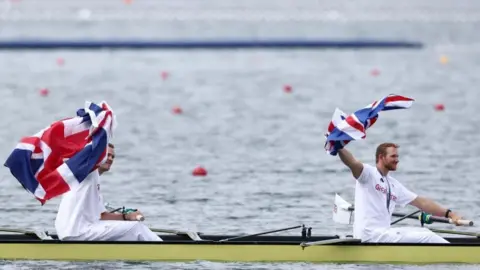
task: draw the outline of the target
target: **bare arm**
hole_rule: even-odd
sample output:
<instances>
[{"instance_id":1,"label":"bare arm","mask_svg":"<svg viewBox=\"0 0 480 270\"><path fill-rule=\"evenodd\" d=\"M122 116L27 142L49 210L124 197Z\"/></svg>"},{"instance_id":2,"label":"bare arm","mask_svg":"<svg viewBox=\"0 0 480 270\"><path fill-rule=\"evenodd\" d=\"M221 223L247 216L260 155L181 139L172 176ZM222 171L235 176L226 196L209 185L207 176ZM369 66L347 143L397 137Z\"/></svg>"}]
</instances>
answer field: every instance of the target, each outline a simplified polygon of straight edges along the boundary
<instances>
[{"instance_id":1,"label":"bare arm","mask_svg":"<svg viewBox=\"0 0 480 270\"><path fill-rule=\"evenodd\" d=\"M131 212L127 214L125 214L125 216L121 213L117 213L103 212L100 217L100 220L122 220L139 221L138 216L143 216L143 214L139 211L134 211L136 212Z\"/></svg>"},{"instance_id":2,"label":"bare arm","mask_svg":"<svg viewBox=\"0 0 480 270\"><path fill-rule=\"evenodd\" d=\"M124 220L123 215L124 214L119 213L115 213L103 212L101 215L100 220Z\"/></svg>"},{"instance_id":3,"label":"bare arm","mask_svg":"<svg viewBox=\"0 0 480 270\"><path fill-rule=\"evenodd\" d=\"M344 148L343 148L338 151L339 156L341 160L351 171L353 176L357 179L359 178L362 172L363 168L363 164L356 159L355 158L349 151Z\"/></svg>"},{"instance_id":4,"label":"bare arm","mask_svg":"<svg viewBox=\"0 0 480 270\"><path fill-rule=\"evenodd\" d=\"M417 198L413 200L410 204L418 208L423 211L431 214L435 216L444 217L448 209L445 208L441 206L432 200L421 196L417 196ZM461 217L456 214L452 212L449 213L449 218L451 218L455 220L457 219L461 219Z\"/></svg>"}]
</instances>

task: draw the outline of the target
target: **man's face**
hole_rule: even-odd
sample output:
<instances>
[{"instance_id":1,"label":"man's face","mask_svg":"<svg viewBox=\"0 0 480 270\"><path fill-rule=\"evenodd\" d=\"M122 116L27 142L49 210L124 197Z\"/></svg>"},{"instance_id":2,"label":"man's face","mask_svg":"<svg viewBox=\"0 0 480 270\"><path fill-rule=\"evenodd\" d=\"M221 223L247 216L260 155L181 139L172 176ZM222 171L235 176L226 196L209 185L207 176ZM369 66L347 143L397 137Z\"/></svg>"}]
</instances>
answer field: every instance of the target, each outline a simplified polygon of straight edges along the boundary
<instances>
[{"instance_id":1,"label":"man's face","mask_svg":"<svg viewBox=\"0 0 480 270\"><path fill-rule=\"evenodd\" d=\"M100 164L99 171L102 173L110 170L110 168L113 163L115 156L115 149L109 146L107 152L107 158L106 162L101 165Z\"/></svg>"},{"instance_id":2,"label":"man's face","mask_svg":"<svg viewBox=\"0 0 480 270\"><path fill-rule=\"evenodd\" d=\"M393 147L388 147L386 150L386 154L385 156L381 156L384 167L391 171L396 171L397 167L397 165L399 162L399 157L397 148Z\"/></svg>"}]
</instances>

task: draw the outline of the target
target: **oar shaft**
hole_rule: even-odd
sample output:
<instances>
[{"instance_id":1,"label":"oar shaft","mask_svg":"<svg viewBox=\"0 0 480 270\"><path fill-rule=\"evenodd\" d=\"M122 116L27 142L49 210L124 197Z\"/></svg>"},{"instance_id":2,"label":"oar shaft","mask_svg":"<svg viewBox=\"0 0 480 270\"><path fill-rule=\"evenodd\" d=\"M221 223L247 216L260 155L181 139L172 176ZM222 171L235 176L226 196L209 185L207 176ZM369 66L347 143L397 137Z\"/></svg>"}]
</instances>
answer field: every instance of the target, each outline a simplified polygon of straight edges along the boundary
<instances>
[{"instance_id":1,"label":"oar shaft","mask_svg":"<svg viewBox=\"0 0 480 270\"><path fill-rule=\"evenodd\" d=\"M251 237L263 235L273 233L285 231L295 229L303 227L301 226L303 225L299 225L297 226L296 226L280 229L263 232L254 234L240 236L229 238L219 240L219 242L223 242L233 240L237 240L239 239Z\"/></svg>"},{"instance_id":2,"label":"oar shaft","mask_svg":"<svg viewBox=\"0 0 480 270\"><path fill-rule=\"evenodd\" d=\"M431 221L439 223L443 223L454 224L453 220L448 218L438 217L434 216L430 216L429 219ZM408 214L394 212L391 216L400 217L404 218L402 217L413 219L420 220L418 215L409 216ZM459 220L458 223L459 225L468 226L473 226L474 224L474 222L470 220ZM356 209L353 207L348 207L348 211L353 211Z\"/></svg>"},{"instance_id":3,"label":"oar shaft","mask_svg":"<svg viewBox=\"0 0 480 270\"><path fill-rule=\"evenodd\" d=\"M438 217L429 215L425 216L422 212L421 216L416 215L412 215L400 213L393 213L392 215L396 217L415 219L419 220L424 224L423 222L427 223L436 222L441 223L456 224L466 226L473 226L474 222L470 220L458 220L457 222L453 222L453 220L448 218ZM355 211L355 207L354 206L350 206L347 208L343 208L344 210L351 211ZM421 217L422 219L419 218Z\"/></svg>"},{"instance_id":4,"label":"oar shaft","mask_svg":"<svg viewBox=\"0 0 480 270\"><path fill-rule=\"evenodd\" d=\"M19 229L7 228L0 228L0 232L20 233L23 234L30 235L34 235L38 237L39 239L44 240L51 240L52 238L52 237L48 235L48 233L44 231L34 230L32 231Z\"/></svg>"},{"instance_id":5,"label":"oar shaft","mask_svg":"<svg viewBox=\"0 0 480 270\"><path fill-rule=\"evenodd\" d=\"M438 217L434 216L430 216L428 217L429 221L440 223L454 224L453 220L448 218ZM474 222L469 220L459 220L458 223L459 225L468 226L473 226L474 224ZM403 217L409 214L397 213L393 213L392 215L396 217ZM413 219L420 220L419 216L418 215L415 215L406 217L407 218Z\"/></svg>"},{"instance_id":6,"label":"oar shaft","mask_svg":"<svg viewBox=\"0 0 480 270\"><path fill-rule=\"evenodd\" d=\"M116 209L110 210L110 213L114 213L122 210L124 208L122 207Z\"/></svg>"},{"instance_id":7,"label":"oar shaft","mask_svg":"<svg viewBox=\"0 0 480 270\"><path fill-rule=\"evenodd\" d=\"M434 229L430 228L431 231L438 233L450 234L461 235L468 236L472 236L480 238L480 234L479 233L469 232L456 231L450 230Z\"/></svg>"},{"instance_id":8,"label":"oar shaft","mask_svg":"<svg viewBox=\"0 0 480 270\"><path fill-rule=\"evenodd\" d=\"M410 218L415 215L419 213L420 212L422 211L418 210L416 211L411 213L407 215L401 216L402 217L398 219L391 223L391 225L393 225L407 218ZM395 216L397 216L396 214Z\"/></svg>"},{"instance_id":9,"label":"oar shaft","mask_svg":"<svg viewBox=\"0 0 480 270\"><path fill-rule=\"evenodd\" d=\"M407 214L394 212L392 215L392 216L397 217L404 217L406 218L419 220L419 216L415 214L413 215L409 215Z\"/></svg>"},{"instance_id":10,"label":"oar shaft","mask_svg":"<svg viewBox=\"0 0 480 270\"><path fill-rule=\"evenodd\" d=\"M124 209L124 207L119 207L121 208L117 208L109 211L111 212L109 213L114 213L120 211ZM137 215L136 218L137 221L143 221L146 219L141 215Z\"/></svg>"},{"instance_id":11,"label":"oar shaft","mask_svg":"<svg viewBox=\"0 0 480 270\"><path fill-rule=\"evenodd\" d=\"M28 234L36 234L32 231L24 230L20 229L8 228L0 228L0 231L3 232L15 233Z\"/></svg>"}]
</instances>

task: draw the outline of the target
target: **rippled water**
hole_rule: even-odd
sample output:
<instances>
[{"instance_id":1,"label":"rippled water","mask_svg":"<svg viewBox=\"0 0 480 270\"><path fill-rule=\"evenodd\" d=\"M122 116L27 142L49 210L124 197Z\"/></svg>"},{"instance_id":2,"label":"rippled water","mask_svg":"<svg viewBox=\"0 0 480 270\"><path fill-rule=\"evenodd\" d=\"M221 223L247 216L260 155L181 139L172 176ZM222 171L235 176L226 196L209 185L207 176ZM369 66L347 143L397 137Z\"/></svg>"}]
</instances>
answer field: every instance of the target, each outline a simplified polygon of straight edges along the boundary
<instances>
[{"instance_id":1,"label":"rippled water","mask_svg":"<svg viewBox=\"0 0 480 270\"><path fill-rule=\"evenodd\" d=\"M348 233L352 228L331 223L331 203L336 192L353 202L354 181L338 159L323 153L324 131L336 106L349 113L390 93L404 94L417 100L410 110L382 113L378 122L368 133L366 140L350 143L349 148L360 160L373 163L374 147L385 140L400 143L401 164L396 175L409 189L432 198L474 220L480 217L476 168L480 144L476 143L479 125L476 119L480 64L477 13L480 9L480 3L475 1L407 1L387 5L377 0L353 5L306 1L253 1L242 3L223 1L194 2L184 1L136 1L129 5L104 1L27 1L13 2L0 21L0 38L37 37L132 37L178 38L231 37L370 37L404 39L424 42L426 46L423 50L353 51L320 50L144 51L74 51L24 52L0 51L0 100L4 101L0 133L0 158L4 161L20 137L32 134L55 120L72 115L87 100L108 101L118 115L119 126L115 138L117 157L112 172L102 178L104 198L112 204L138 207L144 212L151 226L178 228L195 225L200 231L210 233L232 233L255 232L300 224L312 225L314 234ZM178 269L370 269L374 266L291 264L225 264L204 262L127 264L123 263L6 262L1 263L1 269L51 268L78 269L144 269L155 268ZM0 174L3 187L0 191L1 211L10 218L0 221L0 227L25 227L42 226L51 232L59 199L54 199L42 207L3 169ZM223 8L237 15L241 9L269 10L286 18L273 21L230 19L220 20L213 15L181 21L170 19L138 19L136 14L148 10L166 13L192 9L192 5L210 12ZM324 14L317 20L290 20L291 13L304 10ZM94 15L103 11L133 19L124 21L109 18L95 20ZM192 177L191 170L198 165L206 167L210 174L204 178ZM86 22L75 17L79 9L91 9L92 19ZM334 20L331 14L320 10L349 14L351 20ZM385 12L397 15L379 22L370 18ZM41 17L48 10L59 12L55 20ZM171 114L172 106L181 106L185 112L181 115ZM433 111L434 103L445 103L445 112ZM38 90L46 87L51 91L49 97L40 97ZM291 84L294 92L287 94L281 90L284 84ZM453 266L433 266L426 269L457 269ZM389 269L414 269L408 266L384 266ZM56 58L65 58L65 66L57 66ZM162 80L159 73L168 70L168 80ZM15 20L11 15L15 10L24 12ZM449 62L442 65L439 60L443 54ZM379 76L371 76L372 69L380 70ZM475 269L479 267L458 266L458 269ZM455 19L462 14L471 20Z\"/></svg>"}]
</instances>

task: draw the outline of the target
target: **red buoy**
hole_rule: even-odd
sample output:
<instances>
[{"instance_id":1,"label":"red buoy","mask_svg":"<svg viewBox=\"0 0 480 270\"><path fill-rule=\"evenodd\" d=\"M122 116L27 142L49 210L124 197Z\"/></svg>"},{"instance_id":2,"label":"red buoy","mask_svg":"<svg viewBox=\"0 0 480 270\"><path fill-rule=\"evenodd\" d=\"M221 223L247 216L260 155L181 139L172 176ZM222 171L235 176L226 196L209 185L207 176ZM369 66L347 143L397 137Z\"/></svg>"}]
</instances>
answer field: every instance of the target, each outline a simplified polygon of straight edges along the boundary
<instances>
[{"instance_id":1,"label":"red buoy","mask_svg":"<svg viewBox=\"0 0 480 270\"><path fill-rule=\"evenodd\" d=\"M169 77L169 73L165 71L162 71L160 75L163 80L165 80Z\"/></svg>"},{"instance_id":2,"label":"red buoy","mask_svg":"<svg viewBox=\"0 0 480 270\"><path fill-rule=\"evenodd\" d=\"M56 63L57 61L57 65L62 66L65 64L65 60L64 59L60 57L61 58L57 58Z\"/></svg>"},{"instance_id":3,"label":"red buoy","mask_svg":"<svg viewBox=\"0 0 480 270\"><path fill-rule=\"evenodd\" d=\"M371 74L372 76L376 76L380 75L380 71L377 69L373 69L372 71L371 69Z\"/></svg>"},{"instance_id":4,"label":"red buoy","mask_svg":"<svg viewBox=\"0 0 480 270\"><path fill-rule=\"evenodd\" d=\"M291 93L292 91L292 86L290 85L284 85L283 89L285 93Z\"/></svg>"},{"instance_id":5,"label":"red buoy","mask_svg":"<svg viewBox=\"0 0 480 270\"><path fill-rule=\"evenodd\" d=\"M434 109L437 111L444 111L445 109L445 108L444 104L438 103L440 104L435 104Z\"/></svg>"},{"instance_id":6,"label":"red buoy","mask_svg":"<svg viewBox=\"0 0 480 270\"><path fill-rule=\"evenodd\" d=\"M182 108L178 106L174 106L172 109L172 113L175 114L182 114L183 112Z\"/></svg>"},{"instance_id":7,"label":"red buoy","mask_svg":"<svg viewBox=\"0 0 480 270\"><path fill-rule=\"evenodd\" d=\"M49 92L50 91L46 88L42 88L44 89L40 89L39 93L41 94L39 95L46 97L44 96L48 96Z\"/></svg>"},{"instance_id":8,"label":"red buoy","mask_svg":"<svg viewBox=\"0 0 480 270\"><path fill-rule=\"evenodd\" d=\"M207 172L205 168L201 167L197 167L192 171L192 175L195 176L206 176L207 174Z\"/></svg>"}]
</instances>

